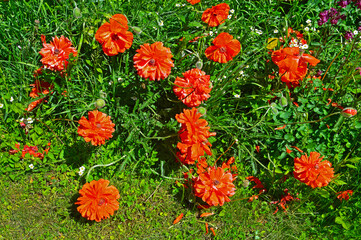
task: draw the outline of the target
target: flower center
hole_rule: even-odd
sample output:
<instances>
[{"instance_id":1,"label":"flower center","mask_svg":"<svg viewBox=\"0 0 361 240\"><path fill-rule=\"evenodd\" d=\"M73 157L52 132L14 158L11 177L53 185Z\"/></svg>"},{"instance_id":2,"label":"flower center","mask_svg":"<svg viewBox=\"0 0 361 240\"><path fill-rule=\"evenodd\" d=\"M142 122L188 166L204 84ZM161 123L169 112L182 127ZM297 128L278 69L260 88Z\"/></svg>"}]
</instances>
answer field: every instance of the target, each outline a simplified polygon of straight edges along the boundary
<instances>
[{"instance_id":1,"label":"flower center","mask_svg":"<svg viewBox=\"0 0 361 240\"><path fill-rule=\"evenodd\" d=\"M119 40L119 39L118 35L114 33L114 34L111 35L112 40L115 41Z\"/></svg>"},{"instance_id":2,"label":"flower center","mask_svg":"<svg viewBox=\"0 0 361 240\"><path fill-rule=\"evenodd\" d=\"M149 64L149 65L154 66L155 66L156 61L154 59L150 59Z\"/></svg>"},{"instance_id":3,"label":"flower center","mask_svg":"<svg viewBox=\"0 0 361 240\"><path fill-rule=\"evenodd\" d=\"M221 47L220 49L219 47L219 51L222 53L225 53L226 52L226 48L225 47Z\"/></svg>"},{"instance_id":4,"label":"flower center","mask_svg":"<svg viewBox=\"0 0 361 240\"><path fill-rule=\"evenodd\" d=\"M60 51L59 49L54 49L54 55L57 56L59 56L57 55L61 52Z\"/></svg>"},{"instance_id":5,"label":"flower center","mask_svg":"<svg viewBox=\"0 0 361 240\"><path fill-rule=\"evenodd\" d=\"M317 163L314 167L316 170L320 168L319 167Z\"/></svg>"},{"instance_id":6,"label":"flower center","mask_svg":"<svg viewBox=\"0 0 361 240\"><path fill-rule=\"evenodd\" d=\"M102 206L105 202L105 199L101 198L98 203L98 206Z\"/></svg>"},{"instance_id":7,"label":"flower center","mask_svg":"<svg viewBox=\"0 0 361 240\"><path fill-rule=\"evenodd\" d=\"M213 180L213 184L216 186L220 184L221 183L217 180Z\"/></svg>"},{"instance_id":8,"label":"flower center","mask_svg":"<svg viewBox=\"0 0 361 240\"><path fill-rule=\"evenodd\" d=\"M99 128L103 127L102 126L100 123L96 123L96 127Z\"/></svg>"}]
</instances>

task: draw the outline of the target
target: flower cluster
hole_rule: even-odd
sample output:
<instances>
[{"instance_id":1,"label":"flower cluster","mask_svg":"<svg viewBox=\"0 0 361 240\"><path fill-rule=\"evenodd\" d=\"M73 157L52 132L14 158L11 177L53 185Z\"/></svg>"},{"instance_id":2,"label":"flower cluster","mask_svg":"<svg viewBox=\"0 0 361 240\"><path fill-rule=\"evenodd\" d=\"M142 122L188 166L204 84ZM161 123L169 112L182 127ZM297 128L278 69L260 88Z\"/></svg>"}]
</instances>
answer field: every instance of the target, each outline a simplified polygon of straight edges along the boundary
<instances>
[{"instance_id":1,"label":"flower cluster","mask_svg":"<svg viewBox=\"0 0 361 240\"><path fill-rule=\"evenodd\" d=\"M332 25L336 25L340 19L344 20L346 19L346 15L342 14L341 16L337 9L333 8L324 11L320 13L319 14L320 19L318 21L318 25L321 26L326 23L327 23L330 18L330 22ZM342 2L346 2L348 1L344 1Z\"/></svg>"},{"instance_id":2,"label":"flower cluster","mask_svg":"<svg viewBox=\"0 0 361 240\"><path fill-rule=\"evenodd\" d=\"M29 154L31 156L42 159L44 158L44 154L46 154L49 152L51 143L50 142L46 145L48 146L47 148L43 150L43 153L39 152L39 150L37 146L31 146L25 145L21 151L20 148L20 144L18 143L15 144L15 148L17 149L12 149L8 152L12 155L15 154L20 151L22 152L21 158L23 159L26 155L27 154Z\"/></svg>"},{"instance_id":3,"label":"flower cluster","mask_svg":"<svg viewBox=\"0 0 361 240\"><path fill-rule=\"evenodd\" d=\"M178 133L181 141L176 145L180 152L176 153L179 159L183 164L193 164L203 156L205 152L209 155L212 155L210 148L212 146L208 139L210 136L214 136L217 134L209 132L210 127L207 127L208 123L205 119L200 119L201 115L195 107L190 110L184 108L183 113L177 114L175 117L178 122L181 123L181 128Z\"/></svg>"},{"instance_id":4,"label":"flower cluster","mask_svg":"<svg viewBox=\"0 0 361 240\"><path fill-rule=\"evenodd\" d=\"M209 92L210 94L212 88L210 80L210 75L206 75L204 72L197 68L189 70L183 73L184 78L177 77L174 83L173 90L175 94L186 106L190 107L194 107L199 106L202 102L206 100L210 97Z\"/></svg>"}]
</instances>

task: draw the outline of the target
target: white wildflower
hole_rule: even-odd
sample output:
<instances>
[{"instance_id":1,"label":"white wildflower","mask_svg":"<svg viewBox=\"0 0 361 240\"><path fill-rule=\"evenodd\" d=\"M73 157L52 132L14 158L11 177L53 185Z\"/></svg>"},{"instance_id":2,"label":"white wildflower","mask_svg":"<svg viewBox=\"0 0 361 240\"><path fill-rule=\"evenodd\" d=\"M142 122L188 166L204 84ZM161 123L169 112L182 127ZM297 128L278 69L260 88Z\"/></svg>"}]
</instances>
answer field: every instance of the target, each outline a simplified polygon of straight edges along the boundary
<instances>
[{"instance_id":1,"label":"white wildflower","mask_svg":"<svg viewBox=\"0 0 361 240\"><path fill-rule=\"evenodd\" d=\"M84 173L84 171L80 171L78 172L79 176L82 176Z\"/></svg>"},{"instance_id":2,"label":"white wildflower","mask_svg":"<svg viewBox=\"0 0 361 240\"><path fill-rule=\"evenodd\" d=\"M235 10L233 9L231 9L230 12L231 13L233 14Z\"/></svg>"},{"instance_id":3,"label":"white wildflower","mask_svg":"<svg viewBox=\"0 0 361 240\"><path fill-rule=\"evenodd\" d=\"M231 19L232 17L232 15L228 15L228 19Z\"/></svg>"},{"instance_id":4,"label":"white wildflower","mask_svg":"<svg viewBox=\"0 0 361 240\"><path fill-rule=\"evenodd\" d=\"M182 6L178 3L174 5L177 7L179 7Z\"/></svg>"},{"instance_id":5,"label":"white wildflower","mask_svg":"<svg viewBox=\"0 0 361 240\"><path fill-rule=\"evenodd\" d=\"M209 34L211 36L213 36L213 31L210 31Z\"/></svg>"},{"instance_id":6,"label":"white wildflower","mask_svg":"<svg viewBox=\"0 0 361 240\"><path fill-rule=\"evenodd\" d=\"M85 167L83 166L82 165L79 169L79 171L85 172L83 171L85 171Z\"/></svg>"},{"instance_id":7,"label":"white wildflower","mask_svg":"<svg viewBox=\"0 0 361 240\"><path fill-rule=\"evenodd\" d=\"M159 26L163 26L164 24L165 23L161 20L159 23Z\"/></svg>"},{"instance_id":8,"label":"white wildflower","mask_svg":"<svg viewBox=\"0 0 361 240\"><path fill-rule=\"evenodd\" d=\"M33 120L30 116L28 119L27 117L27 123L31 124L32 122L33 124Z\"/></svg>"},{"instance_id":9,"label":"white wildflower","mask_svg":"<svg viewBox=\"0 0 361 240\"><path fill-rule=\"evenodd\" d=\"M240 98L240 95L239 94L235 94L234 97L236 98Z\"/></svg>"},{"instance_id":10,"label":"white wildflower","mask_svg":"<svg viewBox=\"0 0 361 240\"><path fill-rule=\"evenodd\" d=\"M279 32L278 29L276 29L272 32L277 33Z\"/></svg>"},{"instance_id":11,"label":"white wildflower","mask_svg":"<svg viewBox=\"0 0 361 240\"><path fill-rule=\"evenodd\" d=\"M263 31L256 29L255 32L260 35L264 34L263 33Z\"/></svg>"},{"instance_id":12,"label":"white wildflower","mask_svg":"<svg viewBox=\"0 0 361 240\"><path fill-rule=\"evenodd\" d=\"M34 169L34 165L32 164L30 164L29 167L30 169Z\"/></svg>"},{"instance_id":13,"label":"white wildflower","mask_svg":"<svg viewBox=\"0 0 361 240\"><path fill-rule=\"evenodd\" d=\"M354 35L357 35L358 33L357 29L356 31L355 29L353 32Z\"/></svg>"},{"instance_id":14,"label":"white wildflower","mask_svg":"<svg viewBox=\"0 0 361 240\"><path fill-rule=\"evenodd\" d=\"M308 32L310 30L309 27L305 27L304 30Z\"/></svg>"},{"instance_id":15,"label":"white wildflower","mask_svg":"<svg viewBox=\"0 0 361 240\"><path fill-rule=\"evenodd\" d=\"M1 103L0 104L0 108L3 108L4 105Z\"/></svg>"},{"instance_id":16,"label":"white wildflower","mask_svg":"<svg viewBox=\"0 0 361 240\"><path fill-rule=\"evenodd\" d=\"M306 21L307 24L311 24L313 22L309 19L307 20Z\"/></svg>"},{"instance_id":17,"label":"white wildflower","mask_svg":"<svg viewBox=\"0 0 361 240\"><path fill-rule=\"evenodd\" d=\"M14 99L11 95L10 100L10 102L13 102Z\"/></svg>"},{"instance_id":18,"label":"white wildflower","mask_svg":"<svg viewBox=\"0 0 361 240\"><path fill-rule=\"evenodd\" d=\"M153 29L157 30L157 27L154 26Z\"/></svg>"}]
</instances>

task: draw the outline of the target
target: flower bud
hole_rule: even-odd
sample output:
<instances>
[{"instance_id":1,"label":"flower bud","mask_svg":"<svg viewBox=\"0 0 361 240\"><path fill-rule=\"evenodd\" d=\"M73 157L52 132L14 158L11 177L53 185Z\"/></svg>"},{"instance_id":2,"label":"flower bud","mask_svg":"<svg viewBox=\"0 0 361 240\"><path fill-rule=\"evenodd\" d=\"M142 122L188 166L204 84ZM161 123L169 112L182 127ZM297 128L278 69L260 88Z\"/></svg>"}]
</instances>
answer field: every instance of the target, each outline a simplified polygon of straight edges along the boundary
<instances>
[{"instance_id":1,"label":"flower bud","mask_svg":"<svg viewBox=\"0 0 361 240\"><path fill-rule=\"evenodd\" d=\"M82 15L81 10L77 7L76 6L73 10L73 16L78 19L82 17Z\"/></svg>"},{"instance_id":2,"label":"flower bud","mask_svg":"<svg viewBox=\"0 0 361 240\"><path fill-rule=\"evenodd\" d=\"M205 110L207 109L203 107L199 107L198 110L198 112L202 114L202 115L206 115L207 110Z\"/></svg>"},{"instance_id":3,"label":"flower bud","mask_svg":"<svg viewBox=\"0 0 361 240\"><path fill-rule=\"evenodd\" d=\"M341 115L347 118L350 118L356 115L357 114L357 110L353 108L349 107L345 108L344 108L341 113Z\"/></svg>"},{"instance_id":4,"label":"flower bud","mask_svg":"<svg viewBox=\"0 0 361 240\"><path fill-rule=\"evenodd\" d=\"M203 66L203 64L201 60L199 60L198 62L197 60L196 67L197 68L201 70Z\"/></svg>"},{"instance_id":5,"label":"flower bud","mask_svg":"<svg viewBox=\"0 0 361 240\"><path fill-rule=\"evenodd\" d=\"M103 108L105 105L105 101L102 99L97 99L95 103L96 107L99 108Z\"/></svg>"},{"instance_id":6,"label":"flower bud","mask_svg":"<svg viewBox=\"0 0 361 240\"><path fill-rule=\"evenodd\" d=\"M138 27L134 26L133 28L132 26L133 31L138 35L140 35L142 33L142 29Z\"/></svg>"},{"instance_id":7,"label":"flower bud","mask_svg":"<svg viewBox=\"0 0 361 240\"><path fill-rule=\"evenodd\" d=\"M280 101L280 105L283 107L286 107L288 105L288 101L286 97L282 96L279 101Z\"/></svg>"}]
</instances>

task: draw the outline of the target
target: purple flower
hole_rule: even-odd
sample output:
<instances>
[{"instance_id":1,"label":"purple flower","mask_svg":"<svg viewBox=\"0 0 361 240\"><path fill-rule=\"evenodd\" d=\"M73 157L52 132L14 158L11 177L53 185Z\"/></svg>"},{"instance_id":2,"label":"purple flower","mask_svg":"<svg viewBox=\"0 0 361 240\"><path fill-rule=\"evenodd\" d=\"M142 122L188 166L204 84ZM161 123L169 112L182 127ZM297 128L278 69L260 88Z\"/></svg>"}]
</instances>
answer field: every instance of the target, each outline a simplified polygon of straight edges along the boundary
<instances>
[{"instance_id":1,"label":"purple flower","mask_svg":"<svg viewBox=\"0 0 361 240\"><path fill-rule=\"evenodd\" d=\"M358 29L358 31L361 31L361 26L359 26Z\"/></svg>"},{"instance_id":2,"label":"purple flower","mask_svg":"<svg viewBox=\"0 0 361 240\"><path fill-rule=\"evenodd\" d=\"M346 40L348 40L353 38L353 33L350 31L346 31L344 36Z\"/></svg>"},{"instance_id":3,"label":"purple flower","mask_svg":"<svg viewBox=\"0 0 361 240\"><path fill-rule=\"evenodd\" d=\"M323 71L322 70L318 70L316 73L317 78L318 77L322 75Z\"/></svg>"},{"instance_id":4,"label":"purple flower","mask_svg":"<svg viewBox=\"0 0 361 240\"><path fill-rule=\"evenodd\" d=\"M339 19L339 18L336 17L336 18L331 19L330 23L331 21L331 24L336 25Z\"/></svg>"},{"instance_id":5,"label":"purple flower","mask_svg":"<svg viewBox=\"0 0 361 240\"><path fill-rule=\"evenodd\" d=\"M345 0L341 0L343 1L339 1L337 4L342 8L345 8L349 3L349 1Z\"/></svg>"}]
</instances>

